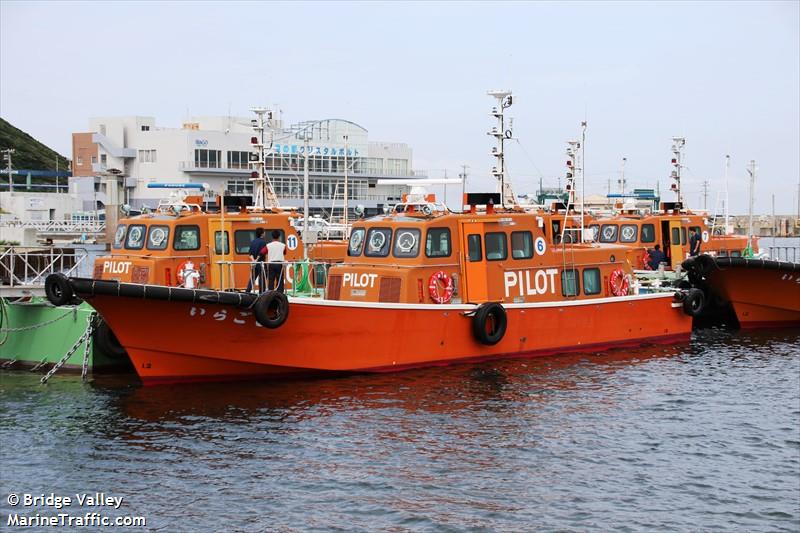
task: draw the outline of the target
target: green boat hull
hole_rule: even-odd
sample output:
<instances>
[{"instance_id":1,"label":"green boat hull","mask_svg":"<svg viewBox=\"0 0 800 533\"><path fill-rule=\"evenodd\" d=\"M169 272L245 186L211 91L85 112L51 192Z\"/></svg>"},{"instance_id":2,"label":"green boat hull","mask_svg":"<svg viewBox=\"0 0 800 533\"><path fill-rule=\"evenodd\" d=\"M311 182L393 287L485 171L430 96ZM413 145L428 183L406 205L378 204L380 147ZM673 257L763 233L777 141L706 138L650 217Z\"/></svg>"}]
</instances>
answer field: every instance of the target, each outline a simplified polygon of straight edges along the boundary
<instances>
[{"instance_id":1,"label":"green boat hull","mask_svg":"<svg viewBox=\"0 0 800 533\"><path fill-rule=\"evenodd\" d=\"M14 301L7 299L0 302L0 361L6 369L32 368L38 365L42 371L47 371L67 353L86 330L88 321L96 315L96 311L84 301L78 306L54 307L43 298L32 298L28 301ZM106 352L93 341L88 360L88 371L94 373L112 373L133 371L130 360L125 356L120 357ZM84 358L84 346L82 343L59 371L81 372Z\"/></svg>"}]
</instances>

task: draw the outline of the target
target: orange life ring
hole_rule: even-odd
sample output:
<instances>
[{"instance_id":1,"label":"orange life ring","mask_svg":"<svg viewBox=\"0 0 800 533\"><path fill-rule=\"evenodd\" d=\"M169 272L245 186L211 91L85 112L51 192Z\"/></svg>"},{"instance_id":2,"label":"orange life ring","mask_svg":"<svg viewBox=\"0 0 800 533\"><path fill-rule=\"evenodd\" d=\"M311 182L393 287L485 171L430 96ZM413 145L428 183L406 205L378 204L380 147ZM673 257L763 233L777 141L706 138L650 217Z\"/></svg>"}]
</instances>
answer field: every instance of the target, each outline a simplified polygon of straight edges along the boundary
<instances>
[{"instance_id":1,"label":"orange life ring","mask_svg":"<svg viewBox=\"0 0 800 533\"><path fill-rule=\"evenodd\" d=\"M429 295L433 301L439 304L445 304L450 302L454 291L454 285L452 277L448 276L444 271L436 271L429 279ZM443 288L440 292L440 282L441 282Z\"/></svg>"},{"instance_id":2,"label":"orange life ring","mask_svg":"<svg viewBox=\"0 0 800 533\"><path fill-rule=\"evenodd\" d=\"M185 282L185 275L184 273L186 269L187 263L191 263L194 267L194 262L190 260L186 260L179 264L177 268L176 274L176 278L180 287L184 286Z\"/></svg>"},{"instance_id":3,"label":"orange life ring","mask_svg":"<svg viewBox=\"0 0 800 533\"><path fill-rule=\"evenodd\" d=\"M628 294L629 286L629 279L621 269L617 269L612 272L609 281L609 287L612 294L616 296L625 296Z\"/></svg>"}]
</instances>

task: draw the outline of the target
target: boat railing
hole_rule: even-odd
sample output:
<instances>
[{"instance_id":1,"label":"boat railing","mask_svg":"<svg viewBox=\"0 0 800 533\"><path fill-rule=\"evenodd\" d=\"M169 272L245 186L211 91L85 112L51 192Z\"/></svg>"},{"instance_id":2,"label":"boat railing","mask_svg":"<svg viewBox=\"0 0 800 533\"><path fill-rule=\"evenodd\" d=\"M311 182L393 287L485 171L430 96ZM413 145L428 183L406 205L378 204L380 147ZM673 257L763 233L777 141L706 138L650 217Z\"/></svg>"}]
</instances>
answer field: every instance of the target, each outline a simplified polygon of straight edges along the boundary
<instances>
[{"instance_id":1,"label":"boat railing","mask_svg":"<svg viewBox=\"0 0 800 533\"><path fill-rule=\"evenodd\" d=\"M286 293L292 296L324 297L330 263L320 261L304 260L281 262L282 268L278 282L282 281ZM268 272L270 263L266 261L255 263L251 261L220 261L215 262L219 278L219 290L245 290L248 286L257 291L265 291L259 284L268 282Z\"/></svg>"},{"instance_id":2,"label":"boat railing","mask_svg":"<svg viewBox=\"0 0 800 533\"><path fill-rule=\"evenodd\" d=\"M59 248L55 247L43 248L32 248L11 246L3 250L0 254L0 284L9 287L26 287L43 285L46 277L53 273L61 272L68 276L74 275L89 256L85 249L75 248Z\"/></svg>"},{"instance_id":3,"label":"boat railing","mask_svg":"<svg viewBox=\"0 0 800 533\"><path fill-rule=\"evenodd\" d=\"M773 260L793 262L796 263L800 261L800 246L770 246L766 249L768 250L769 258Z\"/></svg>"}]
</instances>

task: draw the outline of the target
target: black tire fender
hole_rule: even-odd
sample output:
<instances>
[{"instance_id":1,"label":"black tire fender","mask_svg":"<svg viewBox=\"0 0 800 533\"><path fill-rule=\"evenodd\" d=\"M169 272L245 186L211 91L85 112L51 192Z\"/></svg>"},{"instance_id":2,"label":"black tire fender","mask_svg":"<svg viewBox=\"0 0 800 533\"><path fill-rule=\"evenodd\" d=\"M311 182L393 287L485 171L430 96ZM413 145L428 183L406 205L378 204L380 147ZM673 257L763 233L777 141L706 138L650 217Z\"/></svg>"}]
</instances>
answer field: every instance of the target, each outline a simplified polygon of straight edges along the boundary
<instances>
[{"instance_id":1,"label":"black tire fender","mask_svg":"<svg viewBox=\"0 0 800 533\"><path fill-rule=\"evenodd\" d=\"M506 331L508 322L506 310L500 303L494 302L487 302L479 306L472 319L472 324L473 334L478 342L485 345L495 345L502 339ZM488 325L492 325L491 330L487 330Z\"/></svg>"},{"instance_id":2,"label":"black tire fender","mask_svg":"<svg viewBox=\"0 0 800 533\"><path fill-rule=\"evenodd\" d=\"M121 359L129 357L126 350L120 343L111 329L104 320L99 319L97 326L95 328L93 338L95 344L100 350L113 359Z\"/></svg>"},{"instance_id":3,"label":"black tire fender","mask_svg":"<svg viewBox=\"0 0 800 533\"><path fill-rule=\"evenodd\" d=\"M45 294L49 302L55 306L62 306L71 302L74 296L74 292L68 279L63 273L55 273L47 276L45 280Z\"/></svg>"},{"instance_id":4,"label":"black tire fender","mask_svg":"<svg viewBox=\"0 0 800 533\"><path fill-rule=\"evenodd\" d=\"M693 317L697 317L702 314L705 306L705 296L702 290L694 288L686 291L686 296L683 302L683 309L686 314Z\"/></svg>"},{"instance_id":5,"label":"black tire fender","mask_svg":"<svg viewBox=\"0 0 800 533\"><path fill-rule=\"evenodd\" d=\"M259 296L254 305L253 310L256 319L259 324L267 328L274 329L282 326L288 318L290 308L288 299L285 294L277 291L270 291Z\"/></svg>"}]
</instances>

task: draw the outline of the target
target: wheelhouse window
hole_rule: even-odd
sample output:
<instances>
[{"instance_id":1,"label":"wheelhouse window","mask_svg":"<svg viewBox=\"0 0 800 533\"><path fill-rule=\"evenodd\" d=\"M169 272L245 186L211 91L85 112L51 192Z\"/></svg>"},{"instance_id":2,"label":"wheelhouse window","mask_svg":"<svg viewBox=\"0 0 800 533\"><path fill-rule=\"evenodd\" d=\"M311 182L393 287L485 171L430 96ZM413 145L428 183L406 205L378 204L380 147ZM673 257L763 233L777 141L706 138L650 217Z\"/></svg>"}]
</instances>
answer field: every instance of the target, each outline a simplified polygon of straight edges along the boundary
<instances>
[{"instance_id":1,"label":"wheelhouse window","mask_svg":"<svg viewBox=\"0 0 800 533\"><path fill-rule=\"evenodd\" d=\"M471 262L478 262L482 261L482 251L481 236L476 234L468 235L468 260Z\"/></svg>"},{"instance_id":2,"label":"wheelhouse window","mask_svg":"<svg viewBox=\"0 0 800 533\"><path fill-rule=\"evenodd\" d=\"M151 225L148 230L147 249L154 250L163 250L167 248L169 235L169 226L161 225Z\"/></svg>"},{"instance_id":3,"label":"wheelhouse window","mask_svg":"<svg viewBox=\"0 0 800 533\"><path fill-rule=\"evenodd\" d=\"M388 256L392 234L392 230L389 228L370 228L367 235L365 255L369 257L384 257Z\"/></svg>"},{"instance_id":4,"label":"wheelhouse window","mask_svg":"<svg viewBox=\"0 0 800 533\"><path fill-rule=\"evenodd\" d=\"M516 231L511 233L511 237L512 259L529 259L533 257L533 241L531 232L527 231Z\"/></svg>"},{"instance_id":5,"label":"wheelhouse window","mask_svg":"<svg viewBox=\"0 0 800 533\"><path fill-rule=\"evenodd\" d=\"M562 295L567 297L576 296L579 294L578 270L574 269L562 270L561 277Z\"/></svg>"},{"instance_id":6,"label":"wheelhouse window","mask_svg":"<svg viewBox=\"0 0 800 533\"><path fill-rule=\"evenodd\" d=\"M218 255L230 254L229 239L229 235L226 230L223 237L223 232L219 231L215 231L215 253Z\"/></svg>"},{"instance_id":7,"label":"wheelhouse window","mask_svg":"<svg viewBox=\"0 0 800 533\"><path fill-rule=\"evenodd\" d=\"M600 225L596 224L593 224L588 226L588 235L591 237L592 241L596 242L599 238L600 229Z\"/></svg>"},{"instance_id":8,"label":"wheelhouse window","mask_svg":"<svg viewBox=\"0 0 800 533\"><path fill-rule=\"evenodd\" d=\"M113 244L113 248L118 249L122 248L125 237L127 225L123 224L119 224L117 228L115 235Z\"/></svg>"},{"instance_id":9,"label":"wheelhouse window","mask_svg":"<svg viewBox=\"0 0 800 533\"><path fill-rule=\"evenodd\" d=\"M173 245L173 250L196 250L200 248L200 231L198 226L194 225L178 225L175 230L175 235Z\"/></svg>"},{"instance_id":10,"label":"wheelhouse window","mask_svg":"<svg viewBox=\"0 0 800 533\"><path fill-rule=\"evenodd\" d=\"M620 242L627 243L632 243L637 242L638 232L638 226L634 224L623 224L620 229Z\"/></svg>"},{"instance_id":11,"label":"wheelhouse window","mask_svg":"<svg viewBox=\"0 0 800 533\"><path fill-rule=\"evenodd\" d=\"M614 224L605 224L601 226L600 237L600 242L605 243L612 243L617 242L618 226Z\"/></svg>"},{"instance_id":12,"label":"wheelhouse window","mask_svg":"<svg viewBox=\"0 0 800 533\"><path fill-rule=\"evenodd\" d=\"M144 245L146 229L146 225L131 225L128 230L127 237L125 241L125 249L142 249Z\"/></svg>"},{"instance_id":13,"label":"wheelhouse window","mask_svg":"<svg viewBox=\"0 0 800 533\"><path fill-rule=\"evenodd\" d=\"M583 270L583 276L584 294L589 295L595 295L601 293L601 281L600 270L596 268L588 268Z\"/></svg>"},{"instance_id":14,"label":"wheelhouse window","mask_svg":"<svg viewBox=\"0 0 800 533\"><path fill-rule=\"evenodd\" d=\"M348 247L348 256L360 256L362 252L363 248L365 232L365 228L357 228L352 231L349 242Z\"/></svg>"},{"instance_id":15,"label":"wheelhouse window","mask_svg":"<svg viewBox=\"0 0 800 533\"><path fill-rule=\"evenodd\" d=\"M505 260L507 257L507 243L506 234L503 232L490 232L485 234L486 258L489 261L494 261Z\"/></svg>"},{"instance_id":16,"label":"wheelhouse window","mask_svg":"<svg viewBox=\"0 0 800 533\"><path fill-rule=\"evenodd\" d=\"M681 227L680 229L681 233L681 243L682 245L686 245L687 243L687 232L685 227Z\"/></svg>"},{"instance_id":17,"label":"wheelhouse window","mask_svg":"<svg viewBox=\"0 0 800 533\"><path fill-rule=\"evenodd\" d=\"M234 233L234 247L236 254L245 254L249 253L250 246L255 237L255 228L251 229L245 230L236 230Z\"/></svg>"},{"instance_id":18,"label":"wheelhouse window","mask_svg":"<svg viewBox=\"0 0 800 533\"><path fill-rule=\"evenodd\" d=\"M653 224L643 224L641 227L641 243L651 243L655 242L655 228Z\"/></svg>"},{"instance_id":19,"label":"wheelhouse window","mask_svg":"<svg viewBox=\"0 0 800 533\"><path fill-rule=\"evenodd\" d=\"M402 258L417 257L419 253L419 246L421 233L419 229L413 228L398 228L395 233L395 237L393 254L395 257Z\"/></svg>"},{"instance_id":20,"label":"wheelhouse window","mask_svg":"<svg viewBox=\"0 0 800 533\"><path fill-rule=\"evenodd\" d=\"M427 230L426 241L426 257L448 257L451 253L450 228L431 228Z\"/></svg>"},{"instance_id":21,"label":"wheelhouse window","mask_svg":"<svg viewBox=\"0 0 800 533\"><path fill-rule=\"evenodd\" d=\"M671 233L671 244L674 245L680 245L680 228L674 227L676 228L672 228Z\"/></svg>"}]
</instances>

